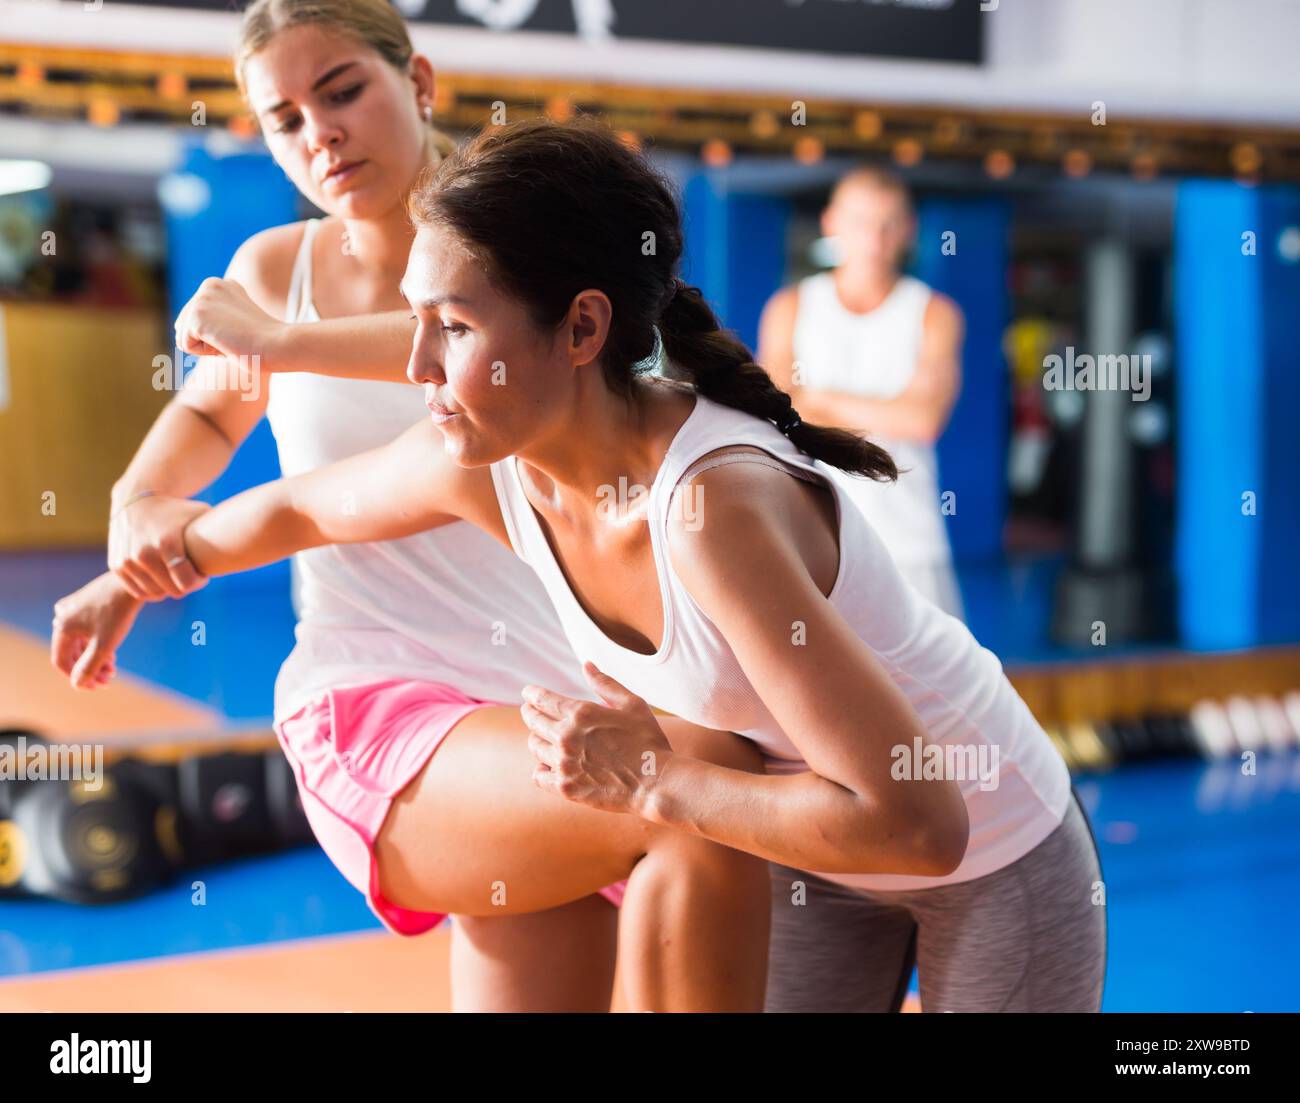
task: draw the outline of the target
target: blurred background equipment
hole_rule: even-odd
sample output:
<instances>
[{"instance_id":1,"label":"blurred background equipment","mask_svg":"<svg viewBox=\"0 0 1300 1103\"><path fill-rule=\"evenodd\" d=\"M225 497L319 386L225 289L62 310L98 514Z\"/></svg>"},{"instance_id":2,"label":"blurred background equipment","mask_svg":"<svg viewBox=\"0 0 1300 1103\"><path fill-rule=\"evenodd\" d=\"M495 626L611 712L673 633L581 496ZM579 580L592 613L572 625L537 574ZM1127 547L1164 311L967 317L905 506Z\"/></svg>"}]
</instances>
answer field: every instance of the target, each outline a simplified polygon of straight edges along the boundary
<instances>
[{"instance_id":1,"label":"blurred background equipment","mask_svg":"<svg viewBox=\"0 0 1300 1103\"><path fill-rule=\"evenodd\" d=\"M8 897L47 897L77 904L108 903L131 899L160 888L185 869L314 843L289 767L273 737L263 738L264 748L217 751L209 744L151 744L140 754L128 754L119 742L101 764L78 750L76 774L72 778L54 777L61 747L24 728L0 731L0 742L20 762L48 754L38 773L29 765L16 777L0 776L0 891ZM94 746L91 740L79 740L81 751Z\"/></svg>"}]
</instances>

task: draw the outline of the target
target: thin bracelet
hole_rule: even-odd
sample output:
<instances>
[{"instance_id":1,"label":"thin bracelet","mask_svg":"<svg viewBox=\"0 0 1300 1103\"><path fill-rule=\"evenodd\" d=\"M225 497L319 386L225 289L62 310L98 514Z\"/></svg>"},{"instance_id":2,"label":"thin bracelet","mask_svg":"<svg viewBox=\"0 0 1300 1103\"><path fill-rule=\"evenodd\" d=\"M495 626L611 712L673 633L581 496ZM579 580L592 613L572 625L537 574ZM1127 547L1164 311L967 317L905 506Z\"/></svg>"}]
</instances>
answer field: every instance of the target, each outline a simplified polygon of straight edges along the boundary
<instances>
[{"instance_id":1,"label":"thin bracelet","mask_svg":"<svg viewBox=\"0 0 1300 1103\"><path fill-rule=\"evenodd\" d=\"M146 489L136 492L129 496L125 503L116 510L110 516L110 521L123 512L130 506L136 502L150 496L155 496L158 492Z\"/></svg>"}]
</instances>

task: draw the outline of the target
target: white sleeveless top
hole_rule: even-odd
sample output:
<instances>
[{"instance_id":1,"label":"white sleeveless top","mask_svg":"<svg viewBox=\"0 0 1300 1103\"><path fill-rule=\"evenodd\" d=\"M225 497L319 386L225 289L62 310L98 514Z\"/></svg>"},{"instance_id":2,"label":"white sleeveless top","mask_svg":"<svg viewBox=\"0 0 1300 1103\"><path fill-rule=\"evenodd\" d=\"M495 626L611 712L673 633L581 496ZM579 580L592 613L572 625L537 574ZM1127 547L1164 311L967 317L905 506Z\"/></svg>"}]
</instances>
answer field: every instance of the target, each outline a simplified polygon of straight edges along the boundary
<instances>
[{"instance_id":1,"label":"white sleeveless top","mask_svg":"<svg viewBox=\"0 0 1300 1103\"><path fill-rule=\"evenodd\" d=\"M910 701L934 742L969 749L993 766L996 787L982 782L975 769L960 784L970 817L970 843L959 869L943 877L824 873L825 878L855 887L882 890L918 889L971 880L1001 868L1027 853L1061 823L1070 797L1070 780L1064 761L1004 675L998 658L977 643L963 624L920 597L906 583L863 514L853 507L848 485L858 479L804 455L771 424L697 395L695 408L675 436L650 491L651 540L664 614L664 637L657 653L646 655L617 645L591 620L571 590L524 491L515 456L491 466L500 507L514 548L536 571L549 592L575 651L653 705L697 724L738 733L760 745L770 773L789 774L809 769L747 678L728 643L675 576L667 549L667 525L674 492L697 459L720 447L747 443L765 450L802 478L827 481L835 492L839 520L840 566L829 600L873 652ZM721 462L768 462L750 453L720 458Z\"/></svg>"},{"instance_id":2,"label":"white sleeveless top","mask_svg":"<svg viewBox=\"0 0 1300 1103\"><path fill-rule=\"evenodd\" d=\"M518 704L522 685L535 682L587 700L592 697L545 592L532 573L495 539L468 523L459 522L393 541L314 548L295 555L299 604L295 647L282 667L275 688L275 720L284 720L327 688L395 677L447 683L474 698ZM414 385L329 377L307 373L272 374L267 412L284 476L294 476L389 442L429 415L420 389ZM311 248L320 220L307 221L287 302L286 320L304 323L320 321L312 300Z\"/></svg>"},{"instance_id":3,"label":"white sleeveless top","mask_svg":"<svg viewBox=\"0 0 1300 1103\"><path fill-rule=\"evenodd\" d=\"M880 305L866 314L851 312L840 301L831 271L804 278L798 285L798 305L793 341L793 355L801 370L802 384L810 388L840 391L868 398L887 400L899 396L912 381L922 340L923 320L932 292L926 284L910 276L902 276ZM900 477L893 485L854 479L853 496L899 564L947 562L952 556L940 508L937 459L933 447L872 432L871 439L889 451L900 469Z\"/></svg>"}]
</instances>

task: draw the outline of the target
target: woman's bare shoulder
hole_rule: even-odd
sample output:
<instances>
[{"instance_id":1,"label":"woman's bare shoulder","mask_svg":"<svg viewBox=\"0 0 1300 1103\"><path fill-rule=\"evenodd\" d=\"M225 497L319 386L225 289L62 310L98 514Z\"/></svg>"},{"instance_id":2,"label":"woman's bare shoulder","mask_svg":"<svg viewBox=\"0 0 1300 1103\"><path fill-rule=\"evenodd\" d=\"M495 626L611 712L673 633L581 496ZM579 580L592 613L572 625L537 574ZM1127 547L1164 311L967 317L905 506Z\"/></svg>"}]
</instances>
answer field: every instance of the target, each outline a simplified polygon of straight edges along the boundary
<instances>
[{"instance_id":1,"label":"woman's bare shoulder","mask_svg":"<svg viewBox=\"0 0 1300 1103\"><path fill-rule=\"evenodd\" d=\"M838 539L834 493L824 477L789 464L767 451L751 445L729 445L713 450L690 466L679 486L667 519L669 549L674 565L690 588L735 584L748 577L756 586L777 576L773 573L798 562L828 590L834 575Z\"/></svg>"},{"instance_id":2,"label":"woman's bare shoulder","mask_svg":"<svg viewBox=\"0 0 1300 1103\"><path fill-rule=\"evenodd\" d=\"M250 236L237 250L227 270L227 278L237 281L263 309L278 316L282 314L286 303L295 263L309 219L265 229Z\"/></svg>"}]
</instances>

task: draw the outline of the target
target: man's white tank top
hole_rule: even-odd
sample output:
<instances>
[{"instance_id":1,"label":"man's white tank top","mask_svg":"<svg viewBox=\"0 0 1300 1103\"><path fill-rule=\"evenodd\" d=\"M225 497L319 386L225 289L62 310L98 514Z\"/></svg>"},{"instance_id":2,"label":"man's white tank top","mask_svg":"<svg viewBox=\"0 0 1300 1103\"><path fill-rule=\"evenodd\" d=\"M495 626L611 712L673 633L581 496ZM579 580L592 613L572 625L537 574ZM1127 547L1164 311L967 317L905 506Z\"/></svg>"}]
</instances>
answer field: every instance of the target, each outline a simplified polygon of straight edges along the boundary
<instances>
[{"instance_id":1,"label":"man's white tank top","mask_svg":"<svg viewBox=\"0 0 1300 1103\"><path fill-rule=\"evenodd\" d=\"M275 688L275 719L284 720L327 688L397 677L445 683L476 699L519 703L521 686L531 683L557 687L570 696L592 697L547 596L534 575L495 539L469 523L459 522L393 541L314 548L295 555L299 620L295 632L297 644L282 667ZM428 415L420 389L412 385L297 373L272 374L267 412L284 476L294 476L389 442ZM311 248L320 220L307 221L287 302L286 320L306 323L320 320L312 300Z\"/></svg>"},{"instance_id":2,"label":"man's white tank top","mask_svg":"<svg viewBox=\"0 0 1300 1103\"><path fill-rule=\"evenodd\" d=\"M733 731L754 741L763 752L769 773L790 774L809 768L744 673L731 647L674 574L667 548L667 524L671 508L691 508L674 497L695 461L720 447L745 444L763 449L799 478L827 481L834 491L839 519L840 565L829 600L879 660L916 710L932 741L963 756L965 781L953 766L945 776L958 776L970 819L970 844L959 869L943 877L823 873L829 880L864 889L907 890L964 882L1000 869L1027 853L1061 823L1070 797L1070 779L1063 760L1005 676L997 656L980 646L963 624L923 599L907 584L863 514L854 507L849 486L858 479L804 455L771 424L697 395L695 408L674 437L650 491L648 506L653 554L663 603L664 635L659 650L650 656L617 645L591 620L570 588L523 488L515 456L490 467L502 513L514 548L537 572L552 599L575 652L658 708L703 726ZM721 462L777 462L750 454L726 456Z\"/></svg>"},{"instance_id":3,"label":"man's white tank top","mask_svg":"<svg viewBox=\"0 0 1300 1103\"><path fill-rule=\"evenodd\" d=\"M802 386L843 392L867 398L887 400L902 394L913 378L921 346L924 316L933 292L926 284L910 276L902 275L880 305L866 314L849 311L840 300L831 271L804 278L798 285L798 305L793 340L794 358L801 370ZM952 556L940 508L937 458L933 447L872 432L871 439L890 452L902 473L895 484L855 481L853 496L899 564L946 562Z\"/></svg>"}]
</instances>

